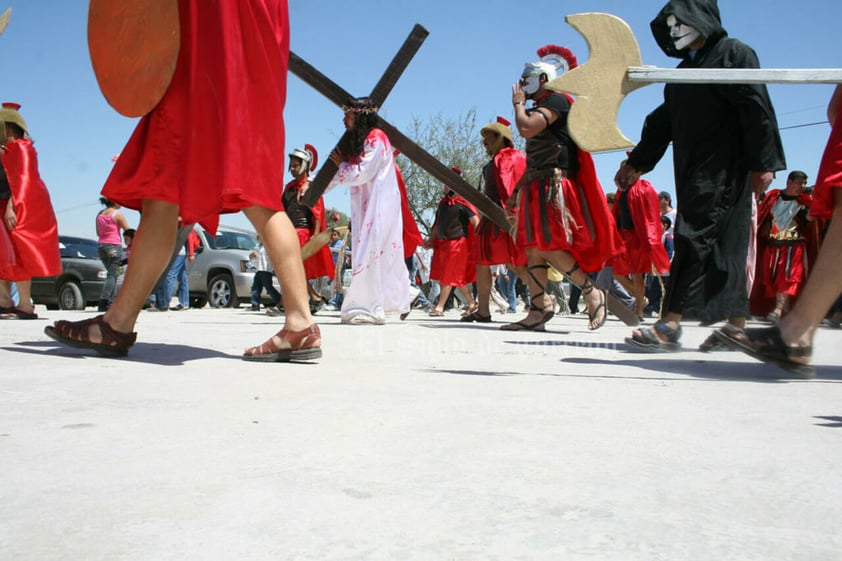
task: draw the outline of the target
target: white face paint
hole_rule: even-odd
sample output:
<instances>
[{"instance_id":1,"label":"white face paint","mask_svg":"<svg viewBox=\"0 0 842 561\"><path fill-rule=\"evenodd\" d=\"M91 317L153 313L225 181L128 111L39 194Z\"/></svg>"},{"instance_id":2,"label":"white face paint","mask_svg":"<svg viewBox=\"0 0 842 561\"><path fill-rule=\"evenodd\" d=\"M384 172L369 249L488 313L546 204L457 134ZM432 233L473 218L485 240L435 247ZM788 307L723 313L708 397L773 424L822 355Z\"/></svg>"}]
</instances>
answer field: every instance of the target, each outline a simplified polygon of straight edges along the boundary
<instances>
[{"instance_id":1,"label":"white face paint","mask_svg":"<svg viewBox=\"0 0 842 561\"><path fill-rule=\"evenodd\" d=\"M527 95L531 95L535 94L538 90L540 86L540 77L536 74L531 75L525 75L520 78L521 86L523 90Z\"/></svg>"},{"instance_id":2,"label":"white face paint","mask_svg":"<svg viewBox=\"0 0 842 561\"><path fill-rule=\"evenodd\" d=\"M697 41L701 37L701 33L696 29L681 22L673 15L669 15L666 21L673 42L676 49L680 51L689 47Z\"/></svg>"}]
</instances>

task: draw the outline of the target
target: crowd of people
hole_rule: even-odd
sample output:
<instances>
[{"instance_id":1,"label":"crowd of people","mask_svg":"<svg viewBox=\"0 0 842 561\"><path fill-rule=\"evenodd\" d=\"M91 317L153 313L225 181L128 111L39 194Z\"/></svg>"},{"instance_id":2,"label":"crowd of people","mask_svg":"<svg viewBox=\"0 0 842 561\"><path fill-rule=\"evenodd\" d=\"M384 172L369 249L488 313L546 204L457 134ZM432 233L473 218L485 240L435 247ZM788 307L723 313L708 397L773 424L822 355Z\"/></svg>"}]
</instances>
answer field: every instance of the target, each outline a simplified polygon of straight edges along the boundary
<instances>
[{"instance_id":1,"label":"crowd of people","mask_svg":"<svg viewBox=\"0 0 842 561\"><path fill-rule=\"evenodd\" d=\"M45 332L59 342L113 356L125 356L137 338L133 328L142 307L176 254L162 298L167 303L192 251L189 241L174 253L180 223L215 229L219 214L243 210L260 236L252 308L259 309L262 290L267 290L273 308L283 308L285 327L262 344L245 349L242 359L257 361L311 361L321 356L321 334L312 316L329 301L347 325L384 325L391 314L405 319L414 306L440 317L452 306L462 307L461 323L492 323L492 302L500 312L516 313L523 297L525 318L500 325L505 331L542 331L557 312L577 312L582 299L590 330L600 329L607 321L609 297L623 301L641 321L656 315L654 323L636 328L625 341L634 352L681 352L682 322L693 319L712 326L725 322L701 344L701 351L737 349L808 376L814 330L824 318L840 325L840 276L836 271L842 222L829 219L842 210L842 123L839 87L828 106L832 132L812 196L805 171L790 171L783 189L766 190L786 164L773 106L764 84L666 84L663 103L646 117L639 142L619 166L609 198L598 179L591 155L578 147L567 126L574 98L553 88L554 79L579 64L571 50L554 44L541 47L511 89L515 128L525 142L525 151L516 149L512 124L502 117L483 127L479 139L489 158L476 188L507 212L510 229L492 222L446 184L427 238L423 238L409 208L405 186L389 136L377 126L379 109L370 98L350 98L342 109L346 135L328 157L338 170L327 188L350 187L350 235L328 230L322 198L312 208L302 203L319 158L310 144L289 153L290 182L283 186L283 117L289 32L285 0L258 0L251 18L226 3L210 8L186 3L180 12L181 41L176 72L160 102L142 118L102 190L104 209L96 218L100 255L108 273L99 305L102 315L79 322L58 321ZM56 225L23 119L15 106L4 105L0 117L3 130L1 199L6 201L0 248L0 316L24 319L36 315L28 297L29 278L58 272ZM725 33L715 2L670 0L650 24L657 44L683 68L759 67L754 50ZM120 206L143 212L132 246L132 262L119 293L115 290L116 268L123 260L119 234L129 230ZM656 167L670 144L673 150L676 200L641 177ZM747 318L763 318L773 325L766 330L746 329ZM302 248L323 234L331 236L302 260ZM332 281L332 295L314 289L319 279ZM16 283L20 303L11 301L11 281ZM209 82L226 96L207 96ZM230 49L220 37L246 43ZM272 288L272 274L277 276L282 293Z\"/></svg>"}]
</instances>

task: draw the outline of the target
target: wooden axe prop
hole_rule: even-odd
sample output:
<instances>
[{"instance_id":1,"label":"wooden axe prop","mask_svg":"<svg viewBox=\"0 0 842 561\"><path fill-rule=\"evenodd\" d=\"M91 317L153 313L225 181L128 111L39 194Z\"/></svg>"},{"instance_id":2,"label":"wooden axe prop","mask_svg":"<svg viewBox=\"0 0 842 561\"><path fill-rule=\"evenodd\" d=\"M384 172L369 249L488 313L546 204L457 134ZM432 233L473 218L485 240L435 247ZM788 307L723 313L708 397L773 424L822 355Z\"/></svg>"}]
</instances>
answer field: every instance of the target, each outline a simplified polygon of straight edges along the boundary
<instances>
[{"instance_id":1,"label":"wooden axe prop","mask_svg":"<svg viewBox=\"0 0 842 561\"><path fill-rule=\"evenodd\" d=\"M482 213L506 231L513 234L512 226L508 221L504 210L458 175L378 115L377 126L386 133L394 147L436 179L452 188L455 192L470 202ZM408 64L427 36L429 32L417 23L408 37L369 96L377 107L381 106ZM290 51L289 70L338 106L346 105L352 96L294 53ZM331 159L326 159L302 198L302 203L311 207L317 202L338 170L337 166Z\"/></svg>"},{"instance_id":2,"label":"wooden axe prop","mask_svg":"<svg viewBox=\"0 0 842 561\"><path fill-rule=\"evenodd\" d=\"M8 24L10 18L11 8L7 8L7 9L0 17L0 36L4 32Z\"/></svg>"},{"instance_id":3,"label":"wooden axe prop","mask_svg":"<svg viewBox=\"0 0 842 561\"><path fill-rule=\"evenodd\" d=\"M588 152L618 150L635 146L617 127L617 116L620 104L628 93L651 83L777 83L782 84L805 83L842 83L842 69L731 69L717 68L695 69L667 69L643 66L638 44L631 29L624 20L608 13L582 13L566 16L565 20L585 38L590 54L587 62L546 83L546 88L576 95L576 101L568 114L568 130L578 146Z\"/></svg>"}]
</instances>

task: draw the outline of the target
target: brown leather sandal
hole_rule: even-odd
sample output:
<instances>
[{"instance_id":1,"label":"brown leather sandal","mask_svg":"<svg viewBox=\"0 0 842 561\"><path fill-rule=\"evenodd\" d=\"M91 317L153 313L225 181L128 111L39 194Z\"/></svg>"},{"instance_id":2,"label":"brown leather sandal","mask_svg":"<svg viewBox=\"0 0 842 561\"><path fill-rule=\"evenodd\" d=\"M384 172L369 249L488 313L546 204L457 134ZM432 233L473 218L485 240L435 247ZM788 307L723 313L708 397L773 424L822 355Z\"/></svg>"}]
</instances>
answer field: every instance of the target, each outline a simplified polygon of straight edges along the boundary
<instances>
[{"instance_id":1,"label":"brown leather sandal","mask_svg":"<svg viewBox=\"0 0 842 561\"><path fill-rule=\"evenodd\" d=\"M322 357L321 347L321 340L319 326L315 323L300 331L290 331L285 328L259 346L246 349L242 357L243 360L261 362L308 362ZM289 346L285 348L281 348L275 339L280 339L281 343L286 342Z\"/></svg>"},{"instance_id":2,"label":"brown leather sandal","mask_svg":"<svg viewBox=\"0 0 842 561\"><path fill-rule=\"evenodd\" d=\"M76 322L58 321L52 326L47 326L44 331L46 335L59 342L77 348L92 349L105 356L114 357L126 356L130 347L135 343L137 334L133 332L127 333L117 331L104 321L104 316L100 315L90 319ZM97 325L101 334L101 342L93 342L89 339L91 325Z\"/></svg>"}]
</instances>

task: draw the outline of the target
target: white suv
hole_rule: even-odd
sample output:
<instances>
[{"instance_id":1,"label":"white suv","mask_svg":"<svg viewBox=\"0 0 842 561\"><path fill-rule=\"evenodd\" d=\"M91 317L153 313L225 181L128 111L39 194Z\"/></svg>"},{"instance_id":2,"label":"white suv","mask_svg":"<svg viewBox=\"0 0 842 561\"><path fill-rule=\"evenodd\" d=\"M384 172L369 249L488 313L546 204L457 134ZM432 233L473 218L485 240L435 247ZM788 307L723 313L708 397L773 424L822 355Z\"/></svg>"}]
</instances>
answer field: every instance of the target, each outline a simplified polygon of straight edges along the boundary
<instances>
[{"instance_id":1,"label":"white suv","mask_svg":"<svg viewBox=\"0 0 842 561\"><path fill-rule=\"evenodd\" d=\"M187 264L187 268L191 307L203 307L206 303L215 308L236 307L241 303L248 303L250 299L252 282L256 270L249 256L257 244L256 236L248 231L226 226L219 227L214 238L200 226L195 224L194 228L199 237L200 243L193 262Z\"/></svg>"}]
</instances>

